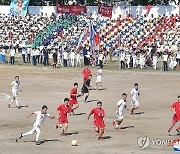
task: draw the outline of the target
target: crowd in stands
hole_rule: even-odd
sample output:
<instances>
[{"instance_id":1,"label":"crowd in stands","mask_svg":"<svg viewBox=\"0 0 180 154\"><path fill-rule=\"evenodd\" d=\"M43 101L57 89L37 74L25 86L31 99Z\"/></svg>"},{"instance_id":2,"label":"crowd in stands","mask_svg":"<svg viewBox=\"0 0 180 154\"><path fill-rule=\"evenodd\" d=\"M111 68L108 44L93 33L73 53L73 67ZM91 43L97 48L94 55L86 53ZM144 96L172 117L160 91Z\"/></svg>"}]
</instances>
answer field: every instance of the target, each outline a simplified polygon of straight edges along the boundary
<instances>
[{"instance_id":1,"label":"crowd in stands","mask_svg":"<svg viewBox=\"0 0 180 154\"><path fill-rule=\"evenodd\" d=\"M43 64L44 66L52 64L54 68L59 65L63 67L73 66L82 66L82 62L84 61L84 65L99 65L102 67L105 62L107 62L107 57L110 57L110 63L114 55L119 59L120 69L140 67L141 69L149 67L153 67L153 69L158 69L157 64L161 58L162 60L162 67L165 71L169 70L168 66L172 69L180 67L180 16L176 15L167 16L163 15L156 18L152 16L149 20L145 17L131 17L129 14L124 20L120 17L115 20L109 19L102 19L98 18L94 19L90 16L80 15L81 16L67 15L69 16L62 15L57 17L53 14L49 17L41 15L28 15L24 17L15 17L5 16L1 14L0 17L1 21L0 26L0 49L1 55L8 55L6 60L13 65L15 61L15 56L17 52L22 53L22 61L25 63L30 62L32 65ZM99 41L93 52L91 46L90 34L86 35L87 32L90 26L90 22L93 23L95 32L99 37ZM82 37L86 38L80 42L79 41ZM52 57L52 62L49 61L50 57Z\"/></svg>"}]
</instances>

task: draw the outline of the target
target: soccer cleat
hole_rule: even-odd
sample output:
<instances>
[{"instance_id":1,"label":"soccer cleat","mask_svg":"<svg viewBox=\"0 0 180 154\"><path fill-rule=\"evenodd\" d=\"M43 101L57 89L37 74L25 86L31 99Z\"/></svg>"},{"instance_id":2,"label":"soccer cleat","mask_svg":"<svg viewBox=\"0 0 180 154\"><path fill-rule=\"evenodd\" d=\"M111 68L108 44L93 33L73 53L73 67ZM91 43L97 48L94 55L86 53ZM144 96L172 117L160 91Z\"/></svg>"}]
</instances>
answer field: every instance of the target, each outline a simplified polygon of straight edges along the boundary
<instances>
[{"instance_id":1,"label":"soccer cleat","mask_svg":"<svg viewBox=\"0 0 180 154\"><path fill-rule=\"evenodd\" d=\"M19 140L23 137L21 133L21 136L17 139L16 140L17 143L18 141Z\"/></svg>"},{"instance_id":2,"label":"soccer cleat","mask_svg":"<svg viewBox=\"0 0 180 154\"><path fill-rule=\"evenodd\" d=\"M10 108L10 104L8 104L8 108Z\"/></svg>"},{"instance_id":3,"label":"soccer cleat","mask_svg":"<svg viewBox=\"0 0 180 154\"><path fill-rule=\"evenodd\" d=\"M114 119L112 122L113 127L114 126L116 122L115 121Z\"/></svg>"},{"instance_id":4,"label":"soccer cleat","mask_svg":"<svg viewBox=\"0 0 180 154\"><path fill-rule=\"evenodd\" d=\"M55 128L58 129L59 127L57 124Z\"/></svg>"},{"instance_id":5,"label":"soccer cleat","mask_svg":"<svg viewBox=\"0 0 180 154\"><path fill-rule=\"evenodd\" d=\"M97 139L102 141L103 139L103 137L100 137Z\"/></svg>"},{"instance_id":6,"label":"soccer cleat","mask_svg":"<svg viewBox=\"0 0 180 154\"><path fill-rule=\"evenodd\" d=\"M21 109L21 106L17 106L18 109Z\"/></svg>"},{"instance_id":7,"label":"soccer cleat","mask_svg":"<svg viewBox=\"0 0 180 154\"><path fill-rule=\"evenodd\" d=\"M40 145L41 144L38 140L36 143L36 145Z\"/></svg>"},{"instance_id":8,"label":"soccer cleat","mask_svg":"<svg viewBox=\"0 0 180 154\"><path fill-rule=\"evenodd\" d=\"M60 136L65 136L65 133L61 133Z\"/></svg>"}]
</instances>

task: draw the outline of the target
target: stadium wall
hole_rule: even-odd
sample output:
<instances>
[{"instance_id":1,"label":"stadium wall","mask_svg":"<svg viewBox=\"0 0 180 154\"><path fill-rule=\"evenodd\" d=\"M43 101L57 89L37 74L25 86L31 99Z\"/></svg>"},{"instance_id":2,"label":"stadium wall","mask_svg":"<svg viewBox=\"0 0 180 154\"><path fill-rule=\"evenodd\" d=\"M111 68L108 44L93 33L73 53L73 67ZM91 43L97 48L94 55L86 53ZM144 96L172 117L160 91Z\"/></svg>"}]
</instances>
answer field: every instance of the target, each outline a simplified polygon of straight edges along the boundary
<instances>
[{"instance_id":1,"label":"stadium wall","mask_svg":"<svg viewBox=\"0 0 180 154\"><path fill-rule=\"evenodd\" d=\"M169 16L169 15L174 14L179 14L179 6L153 6L151 9L151 10L148 17L150 17L152 13L154 16L154 17L158 16L158 14L162 15L165 14ZM38 14L42 13L45 14L45 13L49 16L53 13L55 13L56 7L54 6L29 6L28 11L31 14ZM144 6L132 6L130 9L131 14L134 16L138 14L140 16L144 15L147 12ZM114 7L113 12L113 18L117 18L120 15L125 16L126 12L130 11L129 10L128 8L126 11L122 11L120 7ZM96 17L98 9L98 6L87 6L87 14L89 15L91 12L95 18ZM9 7L10 6L0 6L0 13L3 14L8 15Z\"/></svg>"}]
</instances>

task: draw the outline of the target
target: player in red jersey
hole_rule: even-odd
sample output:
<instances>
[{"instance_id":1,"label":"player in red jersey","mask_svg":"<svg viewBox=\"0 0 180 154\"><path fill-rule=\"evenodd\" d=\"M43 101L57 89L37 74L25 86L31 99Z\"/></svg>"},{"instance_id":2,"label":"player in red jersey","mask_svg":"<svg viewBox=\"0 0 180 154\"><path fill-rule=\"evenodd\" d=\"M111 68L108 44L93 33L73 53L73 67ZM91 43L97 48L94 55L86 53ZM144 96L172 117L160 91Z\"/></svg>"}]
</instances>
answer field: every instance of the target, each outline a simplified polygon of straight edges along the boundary
<instances>
[{"instance_id":1,"label":"player in red jersey","mask_svg":"<svg viewBox=\"0 0 180 154\"><path fill-rule=\"evenodd\" d=\"M168 132L169 134L171 130L175 125L179 120L180 122L180 94L178 97L178 101L174 103L171 107L171 108L174 113L173 120L172 119L172 124L168 130ZM180 125L177 129L176 127L176 131L178 132L179 135L180 129Z\"/></svg>"},{"instance_id":2,"label":"player in red jersey","mask_svg":"<svg viewBox=\"0 0 180 154\"><path fill-rule=\"evenodd\" d=\"M69 105L69 99L67 98L64 99L64 104L60 105L57 109L57 114L58 124L56 125L56 129L59 128L63 128L63 130L61 134L60 135L64 136L66 131L67 131L68 125L68 121L67 114L70 113L71 113L71 107ZM64 124L64 129L63 127Z\"/></svg>"},{"instance_id":3,"label":"player in red jersey","mask_svg":"<svg viewBox=\"0 0 180 154\"><path fill-rule=\"evenodd\" d=\"M79 104L77 100L77 97L81 96L81 94L77 94L78 84L79 83L74 83L74 88L71 89L70 94L70 99L69 104L72 109L73 114L74 114L74 110L76 110L79 106Z\"/></svg>"},{"instance_id":4,"label":"player in red jersey","mask_svg":"<svg viewBox=\"0 0 180 154\"><path fill-rule=\"evenodd\" d=\"M102 137L104 133L105 124L103 119L105 115L105 113L103 109L102 108L102 102L97 102L97 108L94 108L90 113L88 117L88 121L90 117L93 113L94 115L94 124L95 130L98 134L99 132L99 136L98 140L103 140L103 137Z\"/></svg>"},{"instance_id":5,"label":"player in red jersey","mask_svg":"<svg viewBox=\"0 0 180 154\"><path fill-rule=\"evenodd\" d=\"M82 72L84 79L83 77L83 82L85 82L88 78L90 74L91 76L91 71L88 67L87 65L84 70Z\"/></svg>"}]
</instances>

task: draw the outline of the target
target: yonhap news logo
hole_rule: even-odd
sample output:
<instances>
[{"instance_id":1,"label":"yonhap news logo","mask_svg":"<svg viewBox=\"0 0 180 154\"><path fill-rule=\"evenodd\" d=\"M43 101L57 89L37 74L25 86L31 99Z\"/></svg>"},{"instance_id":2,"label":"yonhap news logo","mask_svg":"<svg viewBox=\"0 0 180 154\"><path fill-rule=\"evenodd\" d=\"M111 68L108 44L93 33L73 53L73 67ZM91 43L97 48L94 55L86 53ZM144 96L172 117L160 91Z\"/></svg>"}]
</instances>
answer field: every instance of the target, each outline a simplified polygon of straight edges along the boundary
<instances>
[{"instance_id":1,"label":"yonhap news logo","mask_svg":"<svg viewBox=\"0 0 180 154\"><path fill-rule=\"evenodd\" d=\"M180 152L180 139L171 140L169 139L150 139L150 137L148 136L142 136L138 138L137 143L138 147L141 149L145 149L152 145L155 146L172 146L174 151L176 152Z\"/></svg>"}]
</instances>

